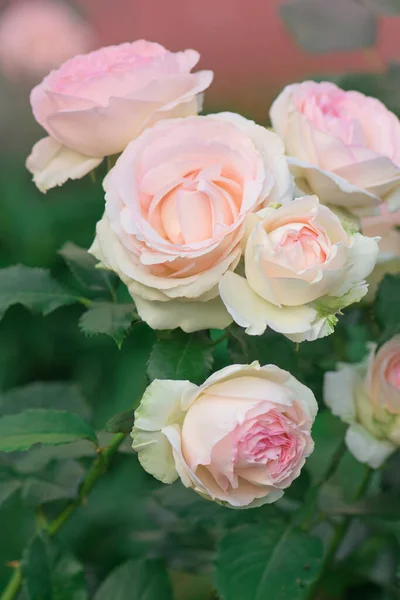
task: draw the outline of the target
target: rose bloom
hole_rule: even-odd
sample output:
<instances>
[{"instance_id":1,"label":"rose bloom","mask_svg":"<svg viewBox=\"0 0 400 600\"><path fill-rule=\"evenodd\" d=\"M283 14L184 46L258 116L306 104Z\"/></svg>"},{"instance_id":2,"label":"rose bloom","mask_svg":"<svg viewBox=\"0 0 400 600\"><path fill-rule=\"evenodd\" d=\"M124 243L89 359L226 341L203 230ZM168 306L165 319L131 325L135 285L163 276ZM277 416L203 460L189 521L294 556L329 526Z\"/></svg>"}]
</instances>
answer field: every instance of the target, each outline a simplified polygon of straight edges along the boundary
<instances>
[{"instance_id":1,"label":"rose bloom","mask_svg":"<svg viewBox=\"0 0 400 600\"><path fill-rule=\"evenodd\" d=\"M324 400L333 413L349 425L346 434L346 441L349 451L361 462L366 463L373 468L379 467L400 445L400 336L397 335L377 350L375 344L371 344L368 359L358 364L339 364L337 372L326 372L324 386Z\"/></svg>"},{"instance_id":2,"label":"rose bloom","mask_svg":"<svg viewBox=\"0 0 400 600\"><path fill-rule=\"evenodd\" d=\"M218 281L223 273L236 267L241 255L240 243L244 232L244 220L247 214L271 202L289 202L292 197L292 181L286 161L282 142L275 134L238 115L229 112L214 115L165 120L147 130L127 147L105 180L106 211L96 230L96 238L90 252L100 260L103 266L116 272L129 289L141 318L154 328L169 329L180 327L186 331L225 327L232 321L218 296Z\"/></svg>"},{"instance_id":3,"label":"rose bloom","mask_svg":"<svg viewBox=\"0 0 400 600\"><path fill-rule=\"evenodd\" d=\"M367 301L373 301L379 284L385 274L395 274L400 272L400 211L390 213L385 203L380 206L379 216L365 217L361 219L361 229L363 234L369 236L378 236L381 238L379 242L379 253L377 262L373 272L368 279L369 287L368 294L366 298Z\"/></svg>"},{"instance_id":4,"label":"rose bloom","mask_svg":"<svg viewBox=\"0 0 400 600\"><path fill-rule=\"evenodd\" d=\"M0 15L0 68L5 75L11 79L28 78L32 81L36 81L44 76L51 69L56 68L65 61L78 53L87 52L93 45L93 33L89 25L78 18L68 5L48 0L13 0L5 11Z\"/></svg>"},{"instance_id":5,"label":"rose bloom","mask_svg":"<svg viewBox=\"0 0 400 600\"><path fill-rule=\"evenodd\" d=\"M286 489L299 474L314 445L311 436L311 428L317 412L317 404L313 393L287 372L273 365L261 367L257 361L249 365L231 365L214 374L199 387L187 381L155 380L147 389L135 414L135 424L132 432L133 446L138 452L140 461L145 470L164 483L171 483L179 477L185 486L193 489L205 498L233 508L250 508L273 502L281 497Z\"/></svg>"},{"instance_id":6,"label":"rose bloom","mask_svg":"<svg viewBox=\"0 0 400 600\"><path fill-rule=\"evenodd\" d=\"M331 333L337 321L335 313L364 296L367 291L365 279L373 269L378 251L377 241L350 230L346 232L339 218L328 208L320 204L317 196L306 196L279 208L270 207L247 219L248 235L244 257L244 276L229 271L222 276L219 287L221 297L233 319L251 335L261 335L268 326L295 341L313 340Z\"/></svg>"},{"instance_id":7,"label":"rose bloom","mask_svg":"<svg viewBox=\"0 0 400 600\"><path fill-rule=\"evenodd\" d=\"M332 83L308 81L286 87L273 103L270 116L275 131L282 137L297 184L303 191L317 194L323 202L340 206L358 215L372 214L382 198L386 198L391 211L400 207L400 124L398 118L378 100L354 91L344 91Z\"/></svg>"},{"instance_id":8,"label":"rose bloom","mask_svg":"<svg viewBox=\"0 0 400 600\"><path fill-rule=\"evenodd\" d=\"M130 141L137 137L145 128L164 118L197 114L199 106L199 96L211 83L213 76L211 71L190 72L199 60L199 55L194 49L173 53L158 44L140 40L116 46L106 47L86 55L77 56L63 64L59 69L50 73L31 93L31 103L34 117L50 135L37 143L27 161L27 167L33 175L37 186L43 191L63 183L69 178L80 178L98 165L104 157L122 152Z\"/></svg>"}]
</instances>

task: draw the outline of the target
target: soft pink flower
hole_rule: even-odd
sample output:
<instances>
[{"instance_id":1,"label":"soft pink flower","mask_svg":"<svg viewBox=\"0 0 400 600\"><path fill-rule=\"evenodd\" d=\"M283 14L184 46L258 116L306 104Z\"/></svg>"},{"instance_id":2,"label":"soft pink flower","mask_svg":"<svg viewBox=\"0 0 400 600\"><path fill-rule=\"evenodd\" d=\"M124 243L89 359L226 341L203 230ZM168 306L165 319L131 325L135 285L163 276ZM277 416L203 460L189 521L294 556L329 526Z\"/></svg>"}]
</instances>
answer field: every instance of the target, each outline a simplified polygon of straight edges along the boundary
<instances>
[{"instance_id":1,"label":"soft pink flower","mask_svg":"<svg viewBox=\"0 0 400 600\"><path fill-rule=\"evenodd\" d=\"M276 501L299 474L314 445L311 436L311 427L317 412L317 404L311 391L286 372L273 365L262 367L256 362L250 365L232 365L212 375L199 387L185 381L166 381L156 380L149 386L135 415L135 424L132 434L134 448L139 452L139 459L146 470L165 483L170 483L180 477L184 485L192 488L204 497L235 508L248 508Z\"/></svg>"},{"instance_id":2,"label":"soft pink flower","mask_svg":"<svg viewBox=\"0 0 400 600\"><path fill-rule=\"evenodd\" d=\"M382 346L376 352L374 347L370 354L367 374L366 376L365 389L375 406L385 408L391 413L400 415L400 335L393 338Z\"/></svg>"},{"instance_id":3,"label":"soft pink flower","mask_svg":"<svg viewBox=\"0 0 400 600\"><path fill-rule=\"evenodd\" d=\"M274 130L283 138L293 173L300 188L317 194L323 202L341 206L356 214L372 214L374 206L379 205L381 199L386 198L391 210L400 205L400 124L398 118L378 100L354 91L346 92L332 83L307 81L286 87L272 105L270 115Z\"/></svg>"},{"instance_id":4,"label":"soft pink flower","mask_svg":"<svg viewBox=\"0 0 400 600\"><path fill-rule=\"evenodd\" d=\"M400 232L398 229L400 226L400 211L390 213L385 203L380 208L380 216L367 217L361 218L361 226L363 234L372 237L377 236L381 237L379 244L380 251L382 259L387 258L400 257Z\"/></svg>"},{"instance_id":5,"label":"soft pink flower","mask_svg":"<svg viewBox=\"0 0 400 600\"><path fill-rule=\"evenodd\" d=\"M62 63L76 54L89 51L93 44L93 33L89 25L85 23L65 4L51 0L12 0L9 6L0 17L0 68L8 78L26 77L34 81L44 76L50 70L58 67Z\"/></svg>"},{"instance_id":6,"label":"soft pink flower","mask_svg":"<svg viewBox=\"0 0 400 600\"><path fill-rule=\"evenodd\" d=\"M127 147L104 182L106 193L106 209L104 217L97 225L97 236L91 251L106 267L115 271L127 285L142 318L155 328L168 329L180 326L187 331L211 327L226 327L231 320L218 297L218 281L223 273L237 266L241 253L240 243L244 233L244 220L246 215L272 202L286 203L292 198L292 182L284 155L282 142L276 135L238 115L223 113L214 115L165 120L146 131Z\"/></svg>"},{"instance_id":7,"label":"soft pink flower","mask_svg":"<svg viewBox=\"0 0 400 600\"><path fill-rule=\"evenodd\" d=\"M43 191L63 182L68 178L80 177L100 163L103 157L119 153L147 127L162 119L170 117L181 117L197 114L200 94L210 85L213 76L211 71L190 72L199 60L199 54L192 49L174 53L155 43L141 40L117 46L106 47L86 55L76 56L48 75L43 82L32 90L31 101L34 116L50 136L36 144L26 166L34 175L36 183Z\"/></svg>"}]
</instances>

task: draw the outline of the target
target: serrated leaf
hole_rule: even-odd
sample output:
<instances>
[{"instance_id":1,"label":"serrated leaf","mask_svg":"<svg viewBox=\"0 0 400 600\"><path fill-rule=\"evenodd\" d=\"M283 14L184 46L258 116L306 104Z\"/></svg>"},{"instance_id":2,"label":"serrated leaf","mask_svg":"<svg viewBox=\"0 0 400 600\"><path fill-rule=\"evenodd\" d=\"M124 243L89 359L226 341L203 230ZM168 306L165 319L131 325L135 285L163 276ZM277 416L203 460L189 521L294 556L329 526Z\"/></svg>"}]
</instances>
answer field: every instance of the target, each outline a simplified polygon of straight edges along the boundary
<instances>
[{"instance_id":1,"label":"serrated leaf","mask_svg":"<svg viewBox=\"0 0 400 600\"><path fill-rule=\"evenodd\" d=\"M88 596L84 574L81 564L70 554L64 551L58 543L48 537L45 533L41 532L33 538L24 552L21 567L24 584L24 590L27 600L87 600Z\"/></svg>"},{"instance_id":2,"label":"serrated leaf","mask_svg":"<svg viewBox=\"0 0 400 600\"><path fill-rule=\"evenodd\" d=\"M44 315L48 314L61 306L72 304L77 302L77 298L64 289L57 281L53 279L49 271L45 269L33 268L21 265L16 265L4 269L0 269L0 320L10 306L17 304L21 304L26 308L30 310L39 312Z\"/></svg>"},{"instance_id":3,"label":"serrated leaf","mask_svg":"<svg viewBox=\"0 0 400 600\"><path fill-rule=\"evenodd\" d=\"M377 31L376 19L371 10L354 0L287 0L279 6L281 16L291 34L299 45L309 53L323 53L333 51L355 50L372 47L376 41Z\"/></svg>"},{"instance_id":4,"label":"serrated leaf","mask_svg":"<svg viewBox=\"0 0 400 600\"><path fill-rule=\"evenodd\" d=\"M75 384L52 382L36 382L8 390L0 394L0 412L1 416L15 414L29 408L50 408L56 410L64 410L79 415L85 419L89 419L91 415L91 410L81 392Z\"/></svg>"},{"instance_id":5,"label":"serrated leaf","mask_svg":"<svg viewBox=\"0 0 400 600\"><path fill-rule=\"evenodd\" d=\"M400 275L386 275L380 284L377 292L374 307L374 313L377 322L386 337L387 337L400 331Z\"/></svg>"},{"instance_id":6,"label":"serrated leaf","mask_svg":"<svg viewBox=\"0 0 400 600\"><path fill-rule=\"evenodd\" d=\"M216 570L215 578L217 591L223 600L264 600L268 598L279 600L306 600L309 596L311 587L319 576L322 565L323 547L319 539L313 537L307 532L294 528L281 519L271 519L261 525L247 525L227 533L220 541L215 564Z\"/></svg>"},{"instance_id":7,"label":"serrated leaf","mask_svg":"<svg viewBox=\"0 0 400 600\"><path fill-rule=\"evenodd\" d=\"M105 334L111 336L120 348L130 328L133 320L137 317L133 304L122 304L99 302L93 304L81 317L79 323L81 329L85 334L89 336L101 334Z\"/></svg>"},{"instance_id":8,"label":"serrated leaf","mask_svg":"<svg viewBox=\"0 0 400 600\"><path fill-rule=\"evenodd\" d=\"M77 415L63 411L43 409L29 409L21 413L0 418L0 451L9 452L19 450L26 450L35 444L56 445L70 442L79 439L88 439L96 443L96 435L91 426Z\"/></svg>"},{"instance_id":9,"label":"serrated leaf","mask_svg":"<svg viewBox=\"0 0 400 600\"><path fill-rule=\"evenodd\" d=\"M71 242L67 242L59 251L59 252L66 262L70 270L80 284L85 288L93 292L105 293L109 296L112 292L115 286L117 279L116 275L112 271L96 268L98 261L84 249Z\"/></svg>"},{"instance_id":10,"label":"serrated leaf","mask_svg":"<svg viewBox=\"0 0 400 600\"><path fill-rule=\"evenodd\" d=\"M164 566L162 562L158 560L131 560L116 568L101 585L94 597L95 600L173 600L171 586Z\"/></svg>"},{"instance_id":11,"label":"serrated leaf","mask_svg":"<svg viewBox=\"0 0 400 600\"><path fill-rule=\"evenodd\" d=\"M105 425L104 430L110 433L129 433L132 431L134 420L134 410L132 409L115 415L109 419Z\"/></svg>"},{"instance_id":12,"label":"serrated leaf","mask_svg":"<svg viewBox=\"0 0 400 600\"><path fill-rule=\"evenodd\" d=\"M211 372L213 361L212 347L207 339L203 335L195 334L186 334L182 332L175 332L170 337L158 339L154 346L150 355L148 366L148 374L151 380L157 379L168 379L189 380L195 383L202 383Z\"/></svg>"}]
</instances>

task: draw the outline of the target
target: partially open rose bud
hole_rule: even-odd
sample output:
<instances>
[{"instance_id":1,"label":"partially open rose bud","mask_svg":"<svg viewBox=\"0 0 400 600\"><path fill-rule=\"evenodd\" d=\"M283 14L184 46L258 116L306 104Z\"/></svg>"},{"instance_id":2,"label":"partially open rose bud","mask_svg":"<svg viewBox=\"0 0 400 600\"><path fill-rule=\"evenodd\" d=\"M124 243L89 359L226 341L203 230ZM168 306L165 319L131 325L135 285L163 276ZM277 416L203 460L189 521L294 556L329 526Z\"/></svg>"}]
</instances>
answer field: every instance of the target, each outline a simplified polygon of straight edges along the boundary
<instances>
[{"instance_id":1,"label":"partially open rose bud","mask_svg":"<svg viewBox=\"0 0 400 600\"><path fill-rule=\"evenodd\" d=\"M135 415L135 425L132 432L133 446L138 452L141 465L150 473L165 483L171 483L179 477L184 485L193 489L205 498L235 508L250 508L273 502L281 497L286 489L299 474L314 445L311 435L311 428L317 412L317 404L312 392L287 372L272 365L262 367L256 362L249 365L232 365L212 375L199 387L187 381L155 380L148 388Z\"/></svg>"},{"instance_id":2,"label":"partially open rose bud","mask_svg":"<svg viewBox=\"0 0 400 600\"><path fill-rule=\"evenodd\" d=\"M400 336L395 336L377 351L375 343L371 345L368 359L356 365L339 364L337 372L330 372L325 375L324 394L325 402L334 414L350 425L346 434L347 447L359 461L364 462L375 468L379 467L390 454L400 446Z\"/></svg>"},{"instance_id":3,"label":"partially open rose bud","mask_svg":"<svg viewBox=\"0 0 400 600\"><path fill-rule=\"evenodd\" d=\"M283 207L265 209L248 218L248 237L245 250L244 265L244 277L236 273L226 272L220 282L221 297L233 319L251 335L261 335L268 326L295 341L312 340L331 333L337 320L335 313L364 296L367 291L365 279L373 269L378 251L376 239L365 237L354 231L346 231L337 216L329 208L320 204L316 195L297 199Z\"/></svg>"}]
</instances>

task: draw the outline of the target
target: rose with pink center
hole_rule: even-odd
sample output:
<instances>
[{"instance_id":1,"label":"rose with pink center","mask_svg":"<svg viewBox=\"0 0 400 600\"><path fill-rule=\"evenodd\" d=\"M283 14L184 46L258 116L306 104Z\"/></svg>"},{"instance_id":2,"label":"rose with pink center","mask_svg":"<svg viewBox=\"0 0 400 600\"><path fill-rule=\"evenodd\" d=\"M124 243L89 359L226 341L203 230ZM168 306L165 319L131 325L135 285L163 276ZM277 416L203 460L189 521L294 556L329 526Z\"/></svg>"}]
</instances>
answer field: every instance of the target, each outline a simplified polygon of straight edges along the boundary
<instances>
[{"instance_id":1,"label":"rose with pink center","mask_svg":"<svg viewBox=\"0 0 400 600\"><path fill-rule=\"evenodd\" d=\"M166 483L170 483L179 476L186 487L190 487L205 497L235 508L252 507L275 501L299 474L314 445L311 436L311 427L317 411L317 405L312 392L286 372L272 365L261 367L257 362L250 365L234 365L214 374L200 388L188 382L162 381L157 380L149 386L136 413L135 426L132 433L133 444L145 469Z\"/></svg>"},{"instance_id":2,"label":"rose with pink center","mask_svg":"<svg viewBox=\"0 0 400 600\"><path fill-rule=\"evenodd\" d=\"M218 281L223 273L236 268L241 255L241 242L245 232L244 218L272 202L288 203L292 197L292 182L284 155L282 143L276 135L238 115L224 113L205 117L166 120L149 129L127 147L104 182L106 194L106 210L103 219L98 223L96 239L91 251L106 267L115 271L127 285L141 317L154 328L169 329L179 326L188 331L210 327L224 328L231 320L218 295Z\"/></svg>"},{"instance_id":3,"label":"rose with pink center","mask_svg":"<svg viewBox=\"0 0 400 600\"><path fill-rule=\"evenodd\" d=\"M99 164L104 157L119 153L146 128L151 126L159 120L174 117L183 117L197 114L202 92L210 85L213 75L211 71L190 72L201 58L196 51L170 52L159 44L139 40L135 42L102 48L86 55L79 55L63 64L59 69L50 73L31 93L31 104L35 118L50 135L36 144L27 162L28 169L33 173L35 182L42 191L63 183L66 179L81 177Z\"/></svg>"},{"instance_id":4,"label":"rose with pink center","mask_svg":"<svg viewBox=\"0 0 400 600\"><path fill-rule=\"evenodd\" d=\"M230 272L224 273L219 285L221 297L233 319L251 335L261 335L268 326L296 341L321 337L332 331L326 329L330 309L321 307L325 313L324 319L318 312L319 304L328 298L327 305L331 305L333 318L336 311L344 307L346 301L354 302L368 292L364 280L374 267L379 247L375 239L362 236L355 232L347 233L339 219L330 209L320 204L316 195L297 199L286 206L265 209L247 219L247 240L244 253L244 276ZM352 289L358 290L352 300ZM346 299L342 305L340 298L347 295Z\"/></svg>"},{"instance_id":5,"label":"rose with pink center","mask_svg":"<svg viewBox=\"0 0 400 600\"><path fill-rule=\"evenodd\" d=\"M373 214L381 199L386 199L392 210L400 208L400 124L398 118L378 100L354 91L344 91L332 83L307 81L286 87L272 105L270 115L273 127L284 141L292 171L301 190L317 194L324 203L337 204L358 215Z\"/></svg>"}]
</instances>

